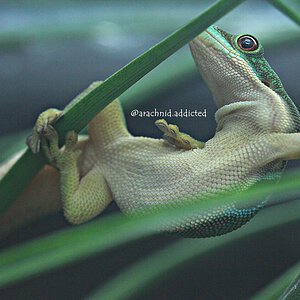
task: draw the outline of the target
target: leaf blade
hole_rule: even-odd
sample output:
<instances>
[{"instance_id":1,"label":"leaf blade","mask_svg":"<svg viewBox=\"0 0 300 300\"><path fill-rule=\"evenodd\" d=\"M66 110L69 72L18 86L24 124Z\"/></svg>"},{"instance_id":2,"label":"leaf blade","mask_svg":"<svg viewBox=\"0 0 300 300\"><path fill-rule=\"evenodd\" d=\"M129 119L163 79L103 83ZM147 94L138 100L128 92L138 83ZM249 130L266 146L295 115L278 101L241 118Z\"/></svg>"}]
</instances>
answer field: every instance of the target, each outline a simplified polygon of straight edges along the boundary
<instances>
[{"instance_id":1,"label":"leaf blade","mask_svg":"<svg viewBox=\"0 0 300 300\"><path fill-rule=\"evenodd\" d=\"M271 4L279 10L285 15L293 21L298 25L300 26L300 14L296 12L282 1L280 0L268 0L270 4Z\"/></svg>"},{"instance_id":2,"label":"leaf blade","mask_svg":"<svg viewBox=\"0 0 300 300\"><path fill-rule=\"evenodd\" d=\"M99 253L108 249L133 240L151 235L158 224L176 219L186 213L190 213L194 214L195 211L203 211L215 208L220 206L220 200L224 203L233 201L237 204L250 205L257 202L257 199L265 198L273 192L275 194L283 193L288 194L287 191L293 196L300 193L298 183L300 180L300 173L296 174L291 174L275 185L273 184L261 185L254 189L231 195L213 198L208 201L199 201L187 206L177 207L173 209L168 208L160 210L152 214L141 216L134 218L127 218L122 215L116 215L105 218L101 218L90 223L62 231L6 250L0 251L0 287L41 273L82 259L95 253ZM274 224L295 220L299 220L299 210L292 209L286 214L281 212L280 217L272 218L269 223L265 221L261 224L262 227L270 226L270 222ZM70 256L70 249L73 250Z\"/></svg>"}]
</instances>

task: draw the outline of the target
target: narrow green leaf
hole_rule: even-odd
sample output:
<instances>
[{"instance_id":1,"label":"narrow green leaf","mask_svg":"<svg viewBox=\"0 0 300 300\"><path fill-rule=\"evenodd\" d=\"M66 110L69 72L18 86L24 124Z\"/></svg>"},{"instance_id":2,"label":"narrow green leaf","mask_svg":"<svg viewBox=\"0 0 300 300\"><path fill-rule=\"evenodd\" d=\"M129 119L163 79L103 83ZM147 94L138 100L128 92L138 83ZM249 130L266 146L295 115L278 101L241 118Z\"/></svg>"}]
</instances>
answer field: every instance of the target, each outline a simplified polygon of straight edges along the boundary
<instances>
[{"instance_id":1,"label":"narrow green leaf","mask_svg":"<svg viewBox=\"0 0 300 300\"><path fill-rule=\"evenodd\" d=\"M284 14L292 20L297 24L300 26L300 14L296 12L296 11L292 9L285 3L281 0L268 0L270 3Z\"/></svg>"},{"instance_id":2,"label":"narrow green leaf","mask_svg":"<svg viewBox=\"0 0 300 300\"><path fill-rule=\"evenodd\" d=\"M170 57L156 69L149 73L143 78L135 84L134 88L129 89L123 93L120 98L122 105L125 109L135 108L136 105L150 101L161 94L175 88L179 85L190 81L195 76L200 76L193 61L192 57L189 53L181 51Z\"/></svg>"},{"instance_id":3,"label":"narrow green leaf","mask_svg":"<svg viewBox=\"0 0 300 300\"><path fill-rule=\"evenodd\" d=\"M290 284L280 297L280 299L278 300L299 300L300 298L300 274L299 269L300 271L300 265L297 265L298 269L297 267L298 272L297 273L294 277Z\"/></svg>"},{"instance_id":4,"label":"narrow green leaf","mask_svg":"<svg viewBox=\"0 0 300 300\"><path fill-rule=\"evenodd\" d=\"M74 105L70 105L63 118L60 119L55 127L62 137L69 131L74 130L78 132L87 125L90 120L109 103L119 96L136 82L167 58L200 33L216 21L245 0L220 0L203 13L156 45L118 71L103 82L103 84L89 93ZM24 154L0 181L0 213L6 210L12 202L25 188L45 163L45 160L42 154L33 155L28 149Z\"/></svg>"},{"instance_id":5,"label":"narrow green leaf","mask_svg":"<svg viewBox=\"0 0 300 300\"><path fill-rule=\"evenodd\" d=\"M24 141L29 134L28 130L16 133L0 137L0 150L1 148L0 157L0 164L9 158L17 152L24 149Z\"/></svg>"},{"instance_id":6,"label":"narrow green leaf","mask_svg":"<svg viewBox=\"0 0 300 300\"><path fill-rule=\"evenodd\" d=\"M103 286L92 293L88 299L100 299L121 300L130 299L144 289L154 284L162 276L167 276L176 268L181 267L186 263L199 256L203 256L217 250L223 246L238 240L245 239L258 233L263 231L267 231L284 225L290 223L299 222L299 216L295 211L295 206L282 210L282 207L275 207L278 213L279 217L274 223L274 210L270 210L266 211L253 222L246 227L229 234L216 238L196 240L182 240L171 245L147 257L115 276ZM262 297L261 299L267 300L278 299L275 297L271 298ZM285 288L291 280L283 287ZM293 217L290 216L292 211ZM199 297L202 298L200 293Z\"/></svg>"},{"instance_id":7,"label":"narrow green leaf","mask_svg":"<svg viewBox=\"0 0 300 300\"><path fill-rule=\"evenodd\" d=\"M80 260L95 253L99 253L110 248L135 239L153 234L153 228L157 228L157 224L168 222L181 217L185 214L194 214L195 211L203 211L219 207L221 203L235 202L237 206L242 205L247 207L260 200L264 199L272 193L278 195L283 194L287 197L290 195L295 196L300 193L298 184L300 180L300 174L289 174L277 184L261 184L254 188L244 192L226 196L213 198L208 201L198 201L187 206L172 208L163 208L153 213L133 218L127 218L122 215L115 215L105 218L101 218L92 222L53 234L46 237L11 248L0 252L0 286L1 286L50 270L68 263ZM286 215L283 210L275 217L270 218L270 222L275 226L280 223L292 221L299 218L299 210L293 209ZM270 226L264 217L265 222L262 222L261 227Z\"/></svg>"},{"instance_id":8,"label":"narrow green leaf","mask_svg":"<svg viewBox=\"0 0 300 300\"><path fill-rule=\"evenodd\" d=\"M262 290L254 296L251 300L271 300L275 299L284 300L293 299L293 298L288 298L284 295L292 295L293 291L299 292L299 278L300 262L289 269L277 279L268 285ZM300 299L300 298L298 293L298 298L294 298L295 299ZM297 289L292 289L297 286Z\"/></svg>"}]
</instances>

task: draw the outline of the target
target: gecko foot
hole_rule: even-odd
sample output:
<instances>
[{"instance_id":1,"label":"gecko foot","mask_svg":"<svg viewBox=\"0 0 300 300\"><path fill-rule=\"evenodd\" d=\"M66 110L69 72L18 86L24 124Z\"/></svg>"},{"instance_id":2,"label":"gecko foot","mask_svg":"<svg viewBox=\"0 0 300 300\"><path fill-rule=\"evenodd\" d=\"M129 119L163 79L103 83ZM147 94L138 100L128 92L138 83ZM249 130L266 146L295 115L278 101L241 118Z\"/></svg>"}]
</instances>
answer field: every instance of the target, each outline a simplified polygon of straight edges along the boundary
<instances>
[{"instance_id":1,"label":"gecko foot","mask_svg":"<svg viewBox=\"0 0 300 300\"><path fill-rule=\"evenodd\" d=\"M164 133L163 138L169 143L180 149L189 150L199 148L204 148L205 145L206 144L193 138L187 134L180 132L178 126L172 124L168 124L164 119L160 119L155 122L156 126Z\"/></svg>"},{"instance_id":2,"label":"gecko foot","mask_svg":"<svg viewBox=\"0 0 300 300\"><path fill-rule=\"evenodd\" d=\"M40 114L33 129L32 135L27 138L27 144L33 153L38 153L41 148L43 152L50 164L60 170L64 169L73 164L76 163L78 158L80 154L80 150L77 149L77 133L73 131L67 132L65 139L65 145L64 149L59 149L59 139L58 135L56 131L52 125L56 122L59 117L61 117L63 112L56 109L49 109L44 112Z\"/></svg>"},{"instance_id":3,"label":"gecko foot","mask_svg":"<svg viewBox=\"0 0 300 300\"><path fill-rule=\"evenodd\" d=\"M78 136L75 131L71 131L66 134L65 141L64 149L60 149L58 145L58 135L55 129L50 125L44 132L43 136L41 138L41 144L43 152L47 158L51 165L55 167L60 170L65 170L76 163L81 152L77 147Z\"/></svg>"},{"instance_id":4,"label":"gecko foot","mask_svg":"<svg viewBox=\"0 0 300 300\"><path fill-rule=\"evenodd\" d=\"M52 125L56 122L58 118L62 116L63 112L59 110L51 108L41 113L37 119L31 135L27 138L26 143L33 153L38 153L40 150L41 141L41 137L46 134L47 128L50 128L51 126L54 131Z\"/></svg>"}]
</instances>

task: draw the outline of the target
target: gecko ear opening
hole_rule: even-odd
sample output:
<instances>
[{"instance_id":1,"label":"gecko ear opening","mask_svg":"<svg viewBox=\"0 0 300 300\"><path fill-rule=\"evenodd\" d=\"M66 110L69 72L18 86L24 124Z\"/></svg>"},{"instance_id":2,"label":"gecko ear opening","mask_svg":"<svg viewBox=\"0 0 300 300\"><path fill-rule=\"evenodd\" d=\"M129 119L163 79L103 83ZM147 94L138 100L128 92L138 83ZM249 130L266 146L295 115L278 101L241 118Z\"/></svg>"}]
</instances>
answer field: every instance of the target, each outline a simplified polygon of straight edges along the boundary
<instances>
[{"instance_id":1,"label":"gecko ear opening","mask_svg":"<svg viewBox=\"0 0 300 300\"><path fill-rule=\"evenodd\" d=\"M268 87L270 87L270 83L266 80L262 79L264 80L261 80L262 83Z\"/></svg>"}]
</instances>

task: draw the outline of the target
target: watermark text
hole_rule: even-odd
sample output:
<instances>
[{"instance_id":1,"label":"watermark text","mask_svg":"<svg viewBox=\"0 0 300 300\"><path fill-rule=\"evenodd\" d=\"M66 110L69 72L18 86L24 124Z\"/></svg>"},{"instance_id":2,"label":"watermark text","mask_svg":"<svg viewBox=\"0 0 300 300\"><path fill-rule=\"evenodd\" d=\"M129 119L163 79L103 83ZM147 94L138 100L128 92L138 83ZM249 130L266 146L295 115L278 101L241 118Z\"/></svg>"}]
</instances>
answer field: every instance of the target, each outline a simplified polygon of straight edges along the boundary
<instances>
[{"instance_id":1,"label":"watermark text","mask_svg":"<svg viewBox=\"0 0 300 300\"><path fill-rule=\"evenodd\" d=\"M183 118L198 117L202 117L206 118L207 117L207 113L206 109L200 110L194 109L196 110L187 109L183 109L175 110L171 109L163 110L157 110L155 107L153 110L149 110L141 111L143 110L133 109L130 113L132 117L142 117L140 118L147 117L157 117L161 118L168 117Z\"/></svg>"}]
</instances>

